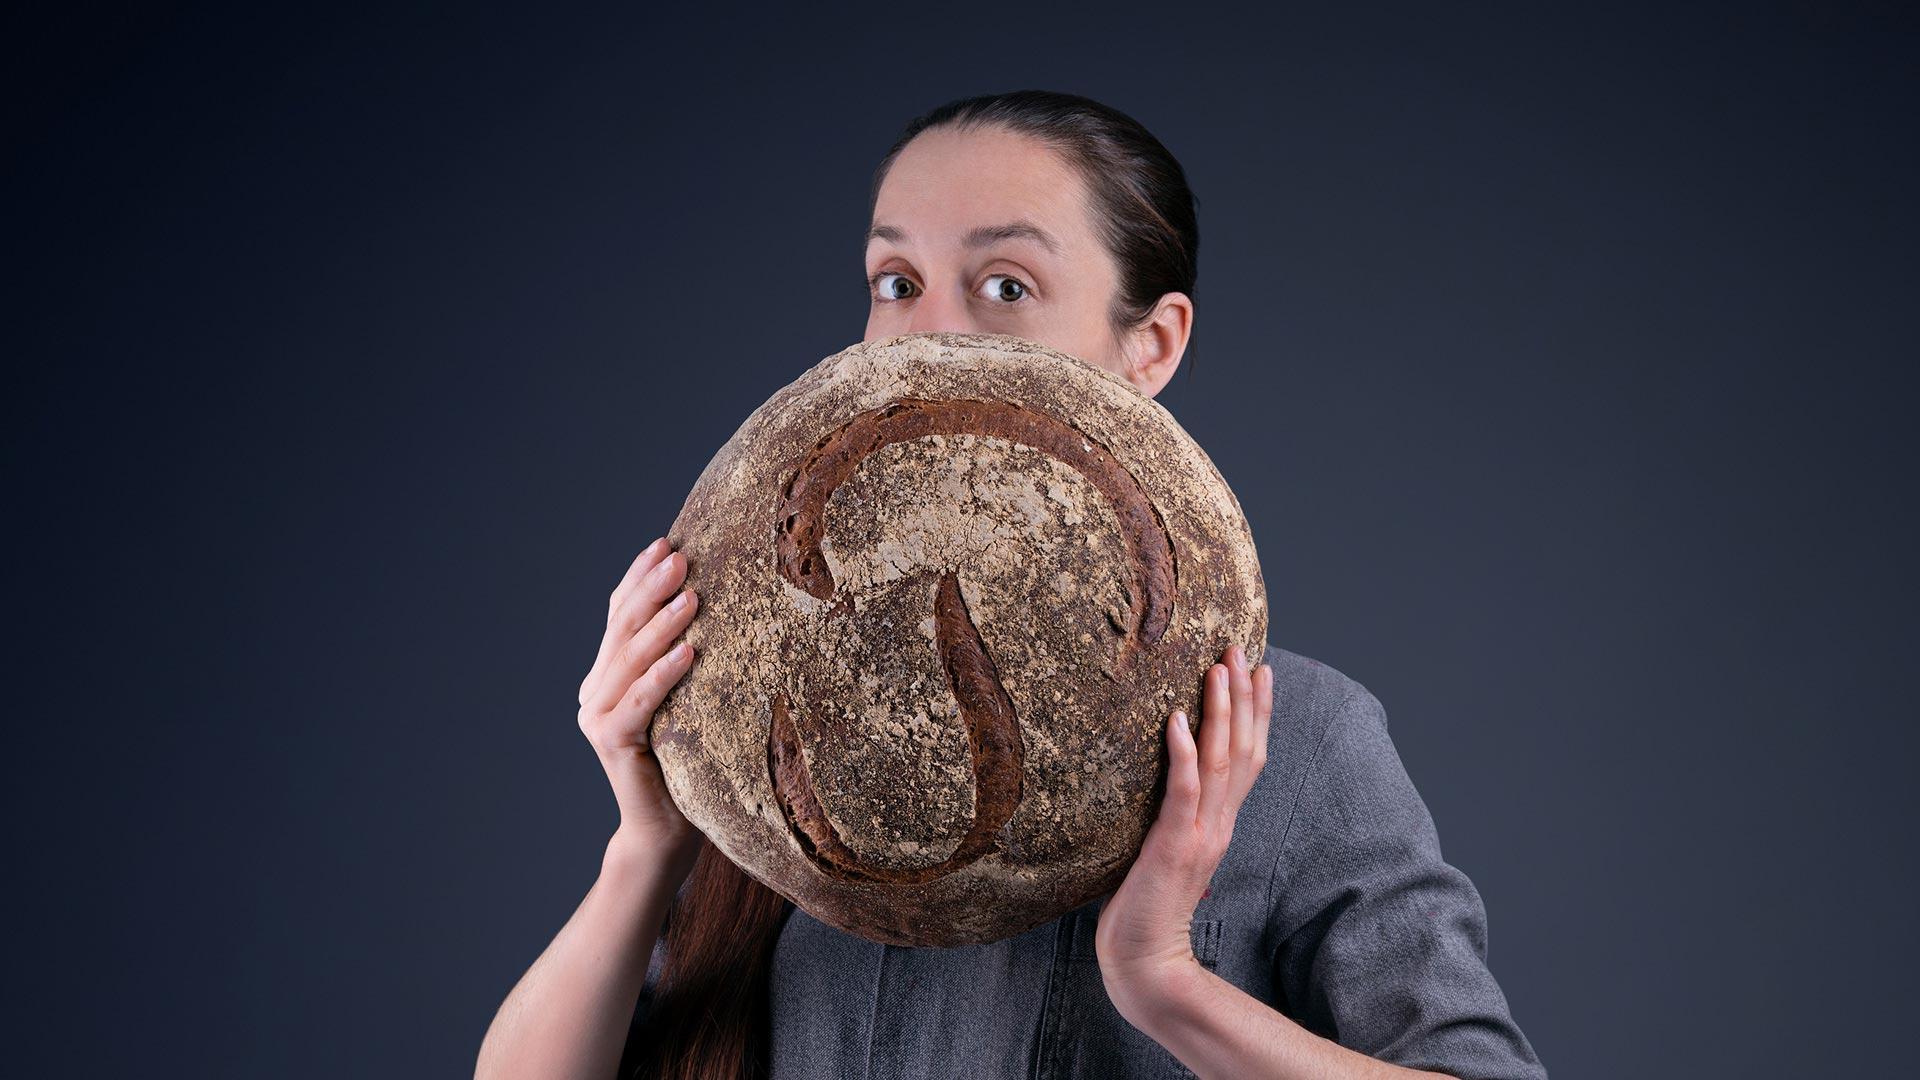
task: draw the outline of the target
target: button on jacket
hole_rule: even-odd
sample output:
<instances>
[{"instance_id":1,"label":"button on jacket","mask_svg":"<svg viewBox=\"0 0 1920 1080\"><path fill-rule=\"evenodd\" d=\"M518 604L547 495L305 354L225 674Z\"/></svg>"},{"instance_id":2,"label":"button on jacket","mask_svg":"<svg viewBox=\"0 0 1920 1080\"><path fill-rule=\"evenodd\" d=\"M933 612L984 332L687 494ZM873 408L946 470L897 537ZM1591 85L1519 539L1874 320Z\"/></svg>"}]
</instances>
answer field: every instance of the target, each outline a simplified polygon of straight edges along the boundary
<instances>
[{"instance_id":1,"label":"button on jacket","mask_svg":"<svg viewBox=\"0 0 1920 1080\"><path fill-rule=\"evenodd\" d=\"M1389 738L1384 708L1362 684L1318 661L1269 645L1264 655L1275 676L1267 762L1238 813L1230 845L1192 919L1195 957L1216 974L1318 1035L1375 1058L1472 1080L1547 1076L1487 965L1487 920L1482 898L1466 874L1443 860L1435 825ZM1093 943L1102 898L1015 937L989 944L951 948L916 948L874 944L792 910L777 941L770 981L772 1075L778 1078L986 1077L1103 1078L1193 1076L1174 1056L1120 1017L1105 992ZM656 946L630 1037L645 1040L647 1009L665 951Z\"/></svg>"}]
</instances>

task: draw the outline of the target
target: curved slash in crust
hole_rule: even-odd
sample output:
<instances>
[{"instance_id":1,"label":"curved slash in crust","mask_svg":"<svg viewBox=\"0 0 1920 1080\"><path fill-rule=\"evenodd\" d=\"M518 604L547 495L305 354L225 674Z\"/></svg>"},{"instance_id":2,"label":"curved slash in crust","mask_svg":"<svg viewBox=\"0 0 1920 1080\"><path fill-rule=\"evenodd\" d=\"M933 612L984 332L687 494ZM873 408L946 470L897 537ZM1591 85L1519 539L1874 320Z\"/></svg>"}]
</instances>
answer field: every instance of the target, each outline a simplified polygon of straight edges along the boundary
<instances>
[{"instance_id":1,"label":"curved slash in crust","mask_svg":"<svg viewBox=\"0 0 1920 1080\"><path fill-rule=\"evenodd\" d=\"M894 883L922 883L946 875L993 851L995 834L1011 817L1021 798L1024 750L1013 706L967 612L954 572L942 573L934 598L937 647L969 738L976 786L973 822L952 854L938 864L904 870L869 866L839 838L814 794L787 698L783 693L774 698L768 762L783 815L808 854L823 871L847 879Z\"/></svg>"},{"instance_id":2,"label":"curved slash in crust","mask_svg":"<svg viewBox=\"0 0 1920 1080\"><path fill-rule=\"evenodd\" d=\"M939 434L989 435L1032 446L1077 469L1104 495L1120 523L1135 581L1116 670L1139 648L1158 642L1169 624L1176 580L1172 543L1158 514L1132 474L1111 453L1077 429L1049 415L1003 401L902 399L858 415L821 439L801 458L783 490L776 531L776 566L782 577L821 600L831 599L836 588L820 546L828 497L875 450L890 443ZM787 824L812 861L824 872L843 879L893 883L920 883L947 875L994 850L994 836L1011 817L1021 798L1024 752L1014 706L968 612L954 571L940 575L933 600L937 651L970 740L976 789L974 820L952 855L935 865L903 869L872 867L840 839L817 799L803 755L795 714L785 693L774 696L768 755L773 787ZM846 613L850 598L844 596L833 610Z\"/></svg>"},{"instance_id":3,"label":"curved slash in crust","mask_svg":"<svg viewBox=\"0 0 1920 1080\"><path fill-rule=\"evenodd\" d=\"M901 399L858 415L819 440L800 460L785 485L775 530L777 573L820 600L829 600L835 587L819 545L824 534L823 511L830 495L870 453L890 443L934 435L974 434L998 437L1037 448L1082 473L1101 493L1117 517L1136 584L1130 591L1130 615L1117 664L1123 665L1133 650L1159 641L1169 624L1175 589L1175 557L1167 529L1136 478L1108 450L1073 426L1050 415L1004 401Z\"/></svg>"}]
</instances>

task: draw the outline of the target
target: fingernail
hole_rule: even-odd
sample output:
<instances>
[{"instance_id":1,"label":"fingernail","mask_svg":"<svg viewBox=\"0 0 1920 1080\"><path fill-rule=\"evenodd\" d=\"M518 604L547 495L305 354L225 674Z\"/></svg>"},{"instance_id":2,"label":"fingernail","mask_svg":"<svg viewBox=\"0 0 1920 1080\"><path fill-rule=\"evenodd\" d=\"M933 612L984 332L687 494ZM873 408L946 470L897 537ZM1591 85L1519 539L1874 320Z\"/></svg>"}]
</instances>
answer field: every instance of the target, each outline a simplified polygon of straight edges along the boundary
<instances>
[{"instance_id":1,"label":"fingernail","mask_svg":"<svg viewBox=\"0 0 1920 1080\"><path fill-rule=\"evenodd\" d=\"M656 553L666 538L661 537L649 544L642 554L650 556Z\"/></svg>"},{"instance_id":2,"label":"fingernail","mask_svg":"<svg viewBox=\"0 0 1920 1080\"><path fill-rule=\"evenodd\" d=\"M686 642L682 641L676 645L672 651L672 659L676 661L685 660L691 648Z\"/></svg>"},{"instance_id":3,"label":"fingernail","mask_svg":"<svg viewBox=\"0 0 1920 1080\"><path fill-rule=\"evenodd\" d=\"M688 591L682 590L671 603L670 608L676 612L684 609L688 604L690 595Z\"/></svg>"}]
</instances>

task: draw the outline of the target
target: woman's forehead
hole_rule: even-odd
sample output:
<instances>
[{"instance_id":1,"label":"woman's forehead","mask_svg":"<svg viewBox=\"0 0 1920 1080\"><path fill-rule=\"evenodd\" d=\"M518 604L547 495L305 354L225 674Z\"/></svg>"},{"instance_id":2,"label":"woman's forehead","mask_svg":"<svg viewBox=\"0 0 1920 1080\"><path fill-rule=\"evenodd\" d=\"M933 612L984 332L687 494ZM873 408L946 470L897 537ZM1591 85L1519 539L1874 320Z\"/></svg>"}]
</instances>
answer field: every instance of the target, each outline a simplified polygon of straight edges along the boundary
<instances>
[{"instance_id":1,"label":"woman's forehead","mask_svg":"<svg viewBox=\"0 0 1920 1080\"><path fill-rule=\"evenodd\" d=\"M1082 246L1091 233L1080 179L1053 150L1033 139L1004 132L935 132L923 133L904 148L883 180L867 239L905 248L945 247L974 248L997 242L1019 245L1060 257Z\"/></svg>"}]
</instances>

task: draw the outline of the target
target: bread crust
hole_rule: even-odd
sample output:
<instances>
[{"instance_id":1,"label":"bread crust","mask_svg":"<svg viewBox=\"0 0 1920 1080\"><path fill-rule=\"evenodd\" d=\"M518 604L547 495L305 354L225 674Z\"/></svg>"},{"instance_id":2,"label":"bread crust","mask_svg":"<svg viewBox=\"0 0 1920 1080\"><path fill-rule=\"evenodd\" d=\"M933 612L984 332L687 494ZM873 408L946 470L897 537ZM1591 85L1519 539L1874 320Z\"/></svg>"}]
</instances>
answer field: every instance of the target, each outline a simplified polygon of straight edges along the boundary
<instances>
[{"instance_id":1,"label":"bread crust","mask_svg":"<svg viewBox=\"0 0 1920 1080\"><path fill-rule=\"evenodd\" d=\"M874 941L926 947L983 943L1018 934L1116 888L1137 853L1165 783L1164 718L1177 707L1198 726L1205 670L1233 643L1255 658L1265 653L1266 598L1256 550L1240 504L1207 455L1167 411L1123 379L1071 355L1007 334L917 333L857 344L822 360L754 410L701 472L669 532L703 608L685 634L700 656L654 714L652 740L675 803L726 857L821 921Z\"/></svg>"}]
</instances>

